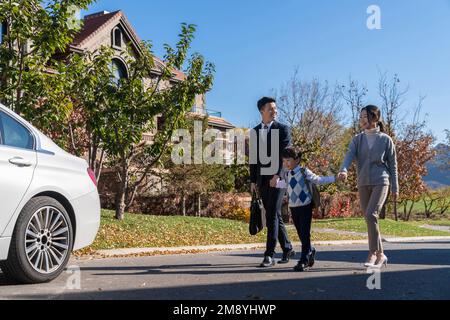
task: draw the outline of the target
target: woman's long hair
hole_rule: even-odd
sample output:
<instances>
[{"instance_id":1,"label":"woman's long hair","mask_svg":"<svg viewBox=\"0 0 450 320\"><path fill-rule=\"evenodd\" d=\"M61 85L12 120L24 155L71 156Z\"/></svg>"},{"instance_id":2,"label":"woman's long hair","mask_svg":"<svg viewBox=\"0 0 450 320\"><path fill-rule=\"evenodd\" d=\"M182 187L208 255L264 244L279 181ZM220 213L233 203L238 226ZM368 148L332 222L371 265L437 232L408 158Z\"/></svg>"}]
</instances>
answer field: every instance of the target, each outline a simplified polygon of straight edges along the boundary
<instances>
[{"instance_id":1,"label":"woman's long hair","mask_svg":"<svg viewBox=\"0 0 450 320\"><path fill-rule=\"evenodd\" d=\"M377 124L380 129L381 132L386 132L385 126L383 122L381 117L381 113L380 109L376 106L372 105L368 105L361 110L361 112L365 110L366 110L368 117L368 121L371 123L377 121Z\"/></svg>"}]
</instances>

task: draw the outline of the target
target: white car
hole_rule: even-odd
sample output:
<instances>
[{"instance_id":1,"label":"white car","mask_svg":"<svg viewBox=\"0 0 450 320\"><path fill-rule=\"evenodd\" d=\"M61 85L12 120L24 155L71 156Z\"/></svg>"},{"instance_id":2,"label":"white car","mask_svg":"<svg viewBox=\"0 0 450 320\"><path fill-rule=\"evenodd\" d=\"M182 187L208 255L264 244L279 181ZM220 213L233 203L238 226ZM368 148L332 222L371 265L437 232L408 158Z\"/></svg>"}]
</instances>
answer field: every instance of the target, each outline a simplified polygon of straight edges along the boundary
<instances>
[{"instance_id":1,"label":"white car","mask_svg":"<svg viewBox=\"0 0 450 320\"><path fill-rule=\"evenodd\" d=\"M78 158L64 151L42 133L12 111L0 104L0 268L6 276L20 283L41 283L51 281L61 274L68 262L72 251L88 246L94 241L100 225L100 203L95 176L84 159Z\"/></svg>"}]
</instances>

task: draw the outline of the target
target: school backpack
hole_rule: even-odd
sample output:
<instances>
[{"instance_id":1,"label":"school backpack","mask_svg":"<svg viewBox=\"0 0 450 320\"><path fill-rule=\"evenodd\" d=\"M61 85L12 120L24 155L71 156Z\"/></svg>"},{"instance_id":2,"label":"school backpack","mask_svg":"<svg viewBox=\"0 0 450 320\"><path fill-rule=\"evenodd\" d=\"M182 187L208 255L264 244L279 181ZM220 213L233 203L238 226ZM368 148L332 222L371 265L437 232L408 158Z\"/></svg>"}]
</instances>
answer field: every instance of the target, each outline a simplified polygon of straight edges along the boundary
<instances>
[{"instance_id":1,"label":"school backpack","mask_svg":"<svg viewBox=\"0 0 450 320\"><path fill-rule=\"evenodd\" d=\"M321 204L321 198L319 190L316 184L315 184L308 180L306 176L306 172L305 168L302 168L301 171L306 185L312 197L312 204L313 208L320 208Z\"/></svg>"}]
</instances>

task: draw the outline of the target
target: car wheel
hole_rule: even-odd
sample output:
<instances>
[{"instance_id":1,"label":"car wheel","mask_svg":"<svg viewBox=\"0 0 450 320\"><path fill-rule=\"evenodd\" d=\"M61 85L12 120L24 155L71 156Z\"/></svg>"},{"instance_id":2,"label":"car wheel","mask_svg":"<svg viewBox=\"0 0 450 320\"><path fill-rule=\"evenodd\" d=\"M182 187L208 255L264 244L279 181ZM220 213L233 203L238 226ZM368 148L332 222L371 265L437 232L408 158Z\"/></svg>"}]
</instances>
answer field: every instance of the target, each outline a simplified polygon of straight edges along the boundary
<instances>
[{"instance_id":1,"label":"car wheel","mask_svg":"<svg viewBox=\"0 0 450 320\"><path fill-rule=\"evenodd\" d=\"M0 267L7 277L24 284L39 283L49 282L59 276L67 265L73 246L73 230L70 218L66 210L59 202L52 198L48 197L36 197L29 201L22 210L17 220L13 235L7 260L1 263Z\"/></svg>"}]
</instances>

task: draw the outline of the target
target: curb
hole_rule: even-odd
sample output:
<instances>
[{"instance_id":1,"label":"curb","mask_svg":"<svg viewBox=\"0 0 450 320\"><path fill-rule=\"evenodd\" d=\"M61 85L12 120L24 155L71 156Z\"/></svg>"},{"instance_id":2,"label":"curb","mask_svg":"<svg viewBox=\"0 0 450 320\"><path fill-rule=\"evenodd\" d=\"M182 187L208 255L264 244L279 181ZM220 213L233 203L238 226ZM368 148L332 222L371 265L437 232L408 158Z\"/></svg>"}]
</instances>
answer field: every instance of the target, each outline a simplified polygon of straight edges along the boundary
<instances>
[{"instance_id":1,"label":"curb","mask_svg":"<svg viewBox=\"0 0 450 320\"><path fill-rule=\"evenodd\" d=\"M134 255L142 255L149 254L149 255L168 254L198 253L214 251L221 251L244 250L254 250L264 248L265 244L259 244L228 245L197 246L175 247L151 248L140 248L120 249L102 250L98 250L94 253L106 257L112 257Z\"/></svg>"},{"instance_id":2,"label":"curb","mask_svg":"<svg viewBox=\"0 0 450 320\"><path fill-rule=\"evenodd\" d=\"M387 238L383 239L384 242L391 243L413 242L418 241L418 242L423 241L450 241L450 236L430 236L428 237L412 237L392 238Z\"/></svg>"}]
</instances>

